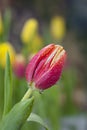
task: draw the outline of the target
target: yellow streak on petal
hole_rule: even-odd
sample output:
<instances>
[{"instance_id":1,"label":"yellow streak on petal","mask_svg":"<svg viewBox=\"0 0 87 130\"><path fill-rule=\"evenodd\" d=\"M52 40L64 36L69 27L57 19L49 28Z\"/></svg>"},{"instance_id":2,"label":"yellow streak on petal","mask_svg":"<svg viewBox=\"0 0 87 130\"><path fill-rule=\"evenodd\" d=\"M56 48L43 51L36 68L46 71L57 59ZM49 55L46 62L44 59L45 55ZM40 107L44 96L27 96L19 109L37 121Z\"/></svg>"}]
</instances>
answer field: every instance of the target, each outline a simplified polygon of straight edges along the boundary
<instances>
[{"instance_id":1,"label":"yellow streak on petal","mask_svg":"<svg viewBox=\"0 0 87 130\"><path fill-rule=\"evenodd\" d=\"M57 47L51 54L48 58L46 62L45 61L45 65L50 62L50 61L55 55L58 49Z\"/></svg>"},{"instance_id":2,"label":"yellow streak on petal","mask_svg":"<svg viewBox=\"0 0 87 130\"><path fill-rule=\"evenodd\" d=\"M64 47L60 46L61 47L57 46L55 55L51 63L51 67L57 60L58 62L58 60L61 56L62 53L60 52L63 52L63 48Z\"/></svg>"}]
</instances>

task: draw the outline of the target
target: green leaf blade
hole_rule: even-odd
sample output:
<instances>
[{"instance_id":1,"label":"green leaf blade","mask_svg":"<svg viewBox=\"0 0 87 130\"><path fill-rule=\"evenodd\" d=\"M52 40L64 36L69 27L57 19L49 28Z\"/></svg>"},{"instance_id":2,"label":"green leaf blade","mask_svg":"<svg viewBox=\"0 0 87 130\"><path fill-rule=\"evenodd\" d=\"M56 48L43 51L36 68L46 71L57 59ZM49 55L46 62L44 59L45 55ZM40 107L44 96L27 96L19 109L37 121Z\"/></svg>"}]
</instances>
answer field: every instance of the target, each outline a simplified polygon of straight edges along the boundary
<instances>
[{"instance_id":1,"label":"green leaf blade","mask_svg":"<svg viewBox=\"0 0 87 130\"><path fill-rule=\"evenodd\" d=\"M6 64L5 73L4 86L4 107L3 116L4 116L11 110L12 104L12 90L13 92L12 85L12 74L11 70L10 57L8 53L7 52L6 59Z\"/></svg>"},{"instance_id":2,"label":"green leaf blade","mask_svg":"<svg viewBox=\"0 0 87 130\"><path fill-rule=\"evenodd\" d=\"M23 101L21 101L14 106L9 113L5 116L0 124L0 130L20 130L22 126L25 122L29 116L32 110L34 99L34 97L27 99Z\"/></svg>"},{"instance_id":3,"label":"green leaf blade","mask_svg":"<svg viewBox=\"0 0 87 130\"><path fill-rule=\"evenodd\" d=\"M28 122L32 121L33 122L39 123L41 125L47 130L48 130L48 126L47 125L43 120L41 117L34 113L33 114L32 112L27 120Z\"/></svg>"}]
</instances>

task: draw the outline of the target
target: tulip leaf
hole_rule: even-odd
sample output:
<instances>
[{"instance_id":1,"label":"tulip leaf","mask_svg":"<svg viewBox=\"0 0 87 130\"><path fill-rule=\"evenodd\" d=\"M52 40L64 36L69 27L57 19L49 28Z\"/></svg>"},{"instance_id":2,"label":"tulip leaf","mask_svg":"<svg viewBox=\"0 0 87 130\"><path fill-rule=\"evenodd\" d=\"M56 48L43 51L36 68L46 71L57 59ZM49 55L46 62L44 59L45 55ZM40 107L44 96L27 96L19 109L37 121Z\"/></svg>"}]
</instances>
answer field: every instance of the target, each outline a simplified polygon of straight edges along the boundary
<instances>
[{"instance_id":1,"label":"tulip leaf","mask_svg":"<svg viewBox=\"0 0 87 130\"><path fill-rule=\"evenodd\" d=\"M5 116L10 110L12 106L12 74L11 70L10 57L8 53L7 52L6 58L6 62L5 75L4 89L4 107L3 116Z\"/></svg>"},{"instance_id":2,"label":"tulip leaf","mask_svg":"<svg viewBox=\"0 0 87 130\"><path fill-rule=\"evenodd\" d=\"M27 120L28 122L32 121L33 122L39 123L41 125L47 130L48 130L47 124L45 123L41 117L34 113L31 113L28 119Z\"/></svg>"},{"instance_id":3,"label":"tulip leaf","mask_svg":"<svg viewBox=\"0 0 87 130\"><path fill-rule=\"evenodd\" d=\"M28 99L26 99L23 101L21 101L14 106L9 113L5 116L4 117L1 122L0 125L0 130L20 130L22 126L22 124L23 126L25 122L29 116L32 110L34 99L34 97Z\"/></svg>"}]
</instances>

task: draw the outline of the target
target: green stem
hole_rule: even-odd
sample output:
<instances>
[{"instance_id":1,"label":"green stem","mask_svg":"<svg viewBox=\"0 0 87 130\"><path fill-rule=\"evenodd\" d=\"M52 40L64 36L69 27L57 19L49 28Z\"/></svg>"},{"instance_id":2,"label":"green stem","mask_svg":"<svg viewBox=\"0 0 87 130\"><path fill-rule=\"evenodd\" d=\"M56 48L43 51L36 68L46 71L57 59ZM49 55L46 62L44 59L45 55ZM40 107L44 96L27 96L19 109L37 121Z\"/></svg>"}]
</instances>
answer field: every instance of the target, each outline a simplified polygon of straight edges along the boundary
<instances>
[{"instance_id":1,"label":"green stem","mask_svg":"<svg viewBox=\"0 0 87 130\"><path fill-rule=\"evenodd\" d=\"M21 101L25 101L24 100L29 98L33 92L33 89L31 88L30 87L23 97Z\"/></svg>"}]
</instances>

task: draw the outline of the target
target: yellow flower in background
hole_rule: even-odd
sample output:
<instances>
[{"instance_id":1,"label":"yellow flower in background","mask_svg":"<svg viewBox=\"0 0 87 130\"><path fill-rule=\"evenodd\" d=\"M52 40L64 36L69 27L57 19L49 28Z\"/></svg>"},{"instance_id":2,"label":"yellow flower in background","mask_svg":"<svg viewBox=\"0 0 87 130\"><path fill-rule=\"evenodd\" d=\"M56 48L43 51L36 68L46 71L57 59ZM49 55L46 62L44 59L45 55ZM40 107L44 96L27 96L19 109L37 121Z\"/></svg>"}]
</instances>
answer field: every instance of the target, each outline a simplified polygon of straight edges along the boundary
<instances>
[{"instance_id":1,"label":"yellow flower in background","mask_svg":"<svg viewBox=\"0 0 87 130\"><path fill-rule=\"evenodd\" d=\"M8 52L10 56L10 60L12 65L14 64L15 56L15 51L11 44L9 42L5 42L1 44L0 45L0 66L5 67L6 61L6 53Z\"/></svg>"},{"instance_id":2,"label":"yellow flower in background","mask_svg":"<svg viewBox=\"0 0 87 130\"><path fill-rule=\"evenodd\" d=\"M30 46L29 44L29 51L33 53L34 53L38 52L41 48L43 44L43 40L41 36L38 34L36 35L35 36L33 40L32 41Z\"/></svg>"},{"instance_id":3,"label":"yellow flower in background","mask_svg":"<svg viewBox=\"0 0 87 130\"><path fill-rule=\"evenodd\" d=\"M0 14L0 36L3 32L3 23L1 13Z\"/></svg>"},{"instance_id":4,"label":"yellow flower in background","mask_svg":"<svg viewBox=\"0 0 87 130\"><path fill-rule=\"evenodd\" d=\"M38 28L38 23L36 19L32 18L32 19L27 20L24 25L23 29L21 33L21 38L22 42L27 44L28 43L32 41L32 40L35 35L36 32L37 34Z\"/></svg>"},{"instance_id":5,"label":"yellow flower in background","mask_svg":"<svg viewBox=\"0 0 87 130\"><path fill-rule=\"evenodd\" d=\"M51 36L52 35L54 39L56 39L60 40L64 38L66 31L65 19L61 16L55 16L51 21L50 28L51 32Z\"/></svg>"}]
</instances>

